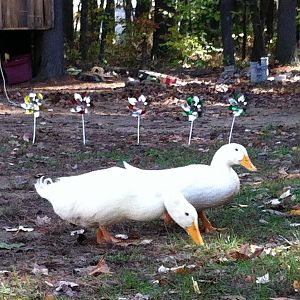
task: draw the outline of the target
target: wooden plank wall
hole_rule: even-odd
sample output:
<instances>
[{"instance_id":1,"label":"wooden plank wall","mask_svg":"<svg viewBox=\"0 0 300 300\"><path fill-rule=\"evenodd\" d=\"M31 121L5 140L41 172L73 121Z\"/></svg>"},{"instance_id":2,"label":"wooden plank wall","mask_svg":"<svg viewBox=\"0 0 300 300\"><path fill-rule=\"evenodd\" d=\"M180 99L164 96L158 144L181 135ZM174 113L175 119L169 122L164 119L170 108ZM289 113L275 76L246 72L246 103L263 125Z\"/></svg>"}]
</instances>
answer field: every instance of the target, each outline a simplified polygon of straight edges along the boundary
<instances>
[{"instance_id":1,"label":"wooden plank wall","mask_svg":"<svg viewBox=\"0 0 300 300\"><path fill-rule=\"evenodd\" d=\"M31 29L48 29L53 28L54 20L54 0L0 0L0 30L4 30L8 29L12 30Z\"/></svg>"}]
</instances>

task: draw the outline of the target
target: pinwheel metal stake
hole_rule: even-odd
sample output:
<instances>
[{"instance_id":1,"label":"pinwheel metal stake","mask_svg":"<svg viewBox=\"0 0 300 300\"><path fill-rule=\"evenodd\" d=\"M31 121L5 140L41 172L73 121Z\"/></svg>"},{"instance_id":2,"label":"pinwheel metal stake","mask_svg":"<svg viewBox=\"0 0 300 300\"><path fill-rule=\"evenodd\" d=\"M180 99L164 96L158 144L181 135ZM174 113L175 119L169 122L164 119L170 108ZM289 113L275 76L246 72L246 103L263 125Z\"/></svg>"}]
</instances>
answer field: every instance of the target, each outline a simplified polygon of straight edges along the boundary
<instances>
[{"instance_id":1,"label":"pinwheel metal stake","mask_svg":"<svg viewBox=\"0 0 300 300\"><path fill-rule=\"evenodd\" d=\"M74 106L70 111L72 112L81 114L82 122L82 131L83 143L85 146L86 142L85 125L84 113L85 115L88 111L88 107L92 106L91 105L91 98L88 96L84 96L83 98L80 94L76 93L74 95L74 100L73 98L72 103Z\"/></svg>"},{"instance_id":2,"label":"pinwheel metal stake","mask_svg":"<svg viewBox=\"0 0 300 300\"><path fill-rule=\"evenodd\" d=\"M42 102L43 98L42 94L38 93L30 93L29 95L25 96L24 101L25 102L21 104L21 107L25 109L25 113L28 114L33 114L33 137L32 141L33 145L35 143L36 133L36 120L39 116L40 114L40 110L42 107Z\"/></svg>"},{"instance_id":3,"label":"pinwheel metal stake","mask_svg":"<svg viewBox=\"0 0 300 300\"><path fill-rule=\"evenodd\" d=\"M142 95L137 99L133 97L129 97L128 100L129 103L128 108L131 110L132 114L133 117L137 117L137 143L139 146L140 142L140 129L141 115L145 114L146 110L146 106L149 105L149 101L147 101L147 98L143 95Z\"/></svg>"},{"instance_id":4,"label":"pinwheel metal stake","mask_svg":"<svg viewBox=\"0 0 300 300\"><path fill-rule=\"evenodd\" d=\"M230 105L229 108L229 110L231 110L233 114L233 118L230 131L229 138L229 143L231 143L232 134L235 121L236 117L240 116L245 113L247 102L243 94L235 94L227 99Z\"/></svg>"},{"instance_id":5,"label":"pinwheel metal stake","mask_svg":"<svg viewBox=\"0 0 300 300\"><path fill-rule=\"evenodd\" d=\"M190 129L189 136L188 145L190 145L192 136L193 126L195 120L200 116L202 116L203 110L204 101L198 97L196 96L190 96L186 98L186 103L185 103L182 105L181 106L184 111L184 115L187 116L188 116L188 120L190 121Z\"/></svg>"}]
</instances>

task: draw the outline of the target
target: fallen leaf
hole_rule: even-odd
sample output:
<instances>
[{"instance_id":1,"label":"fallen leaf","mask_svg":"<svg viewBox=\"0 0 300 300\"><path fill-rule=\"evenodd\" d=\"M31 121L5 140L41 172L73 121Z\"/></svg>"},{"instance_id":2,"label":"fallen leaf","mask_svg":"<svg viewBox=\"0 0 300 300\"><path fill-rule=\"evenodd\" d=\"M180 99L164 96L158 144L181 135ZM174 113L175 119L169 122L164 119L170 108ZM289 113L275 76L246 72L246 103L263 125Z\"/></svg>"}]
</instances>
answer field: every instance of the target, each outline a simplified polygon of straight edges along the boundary
<instances>
[{"instance_id":1,"label":"fallen leaf","mask_svg":"<svg viewBox=\"0 0 300 300\"><path fill-rule=\"evenodd\" d=\"M294 280L293 285L293 287L295 292L299 292L300 290L300 281L296 280Z\"/></svg>"},{"instance_id":2,"label":"fallen leaf","mask_svg":"<svg viewBox=\"0 0 300 300\"><path fill-rule=\"evenodd\" d=\"M151 239L145 239L143 240L123 240L125 241L121 240L120 240L116 242L116 245L120 246L125 247L132 245L147 245L151 243L152 243L153 240Z\"/></svg>"},{"instance_id":3,"label":"fallen leaf","mask_svg":"<svg viewBox=\"0 0 300 300\"><path fill-rule=\"evenodd\" d=\"M289 174L284 178L288 179L291 179L300 178L300 173L291 173L293 174Z\"/></svg>"},{"instance_id":4,"label":"fallen leaf","mask_svg":"<svg viewBox=\"0 0 300 300\"><path fill-rule=\"evenodd\" d=\"M234 259L235 260L247 260L255 258L261 255L264 251L264 247L262 247L255 245L251 245L247 243L247 244L242 245L238 251L233 251L229 253L230 257Z\"/></svg>"},{"instance_id":5,"label":"fallen leaf","mask_svg":"<svg viewBox=\"0 0 300 300\"><path fill-rule=\"evenodd\" d=\"M259 256L264 252L264 248L257 247L254 251L250 256L250 258L254 258Z\"/></svg>"},{"instance_id":6,"label":"fallen leaf","mask_svg":"<svg viewBox=\"0 0 300 300\"><path fill-rule=\"evenodd\" d=\"M66 281L59 281L58 286L56 289L56 291L60 291L61 290L66 286L73 288L75 288L79 287L79 285L75 283Z\"/></svg>"},{"instance_id":7,"label":"fallen leaf","mask_svg":"<svg viewBox=\"0 0 300 300\"><path fill-rule=\"evenodd\" d=\"M54 287L54 283L53 285L52 283L48 281L44 281L46 285L51 286L49 287Z\"/></svg>"},{"instance_id":8,"label":"fallen leaf","mask_svg":"<svg viewBox=\"0 0 300 300\"><path fill-rule=\"evenodd\" d=\"M290 223L289 226L292 227L299 227L300 225L300 223Z\"/></svg>"},{"instance_id":9,"label":"fallen leaf","mask_svg":"<svg viewBox=\"0 0 300 300\"><path fill-rule=\"evenodd\" d=\"M31 136L31 134L27 133L25 133L22 138L25 142L30 142Z\"/></svg>"},{"instance_id":10,"label":"fallen leaf","mask_svg":"<svg viewBox=\"0 0 300 300\"><path fill-rule=\"evenodd\" d=\"M44 217L37 216L36 220L35 221L36 225L39 226L49 225L51 222L51 218L47 216L42 216Z\"/></svg>"},{"instance_id":11,"label":"fallen leaf","mask_svg":"<svg viewBox=\"0 0 300 300\"><path fill-rule=\"evenodd\" d=\"M290 196L291 196L291 192L289 188L288 190L281 194L279 198L282 199L284 199Z\"/></svg>"},{"instance_id":12,"label":"fallen leaf","mask_svg":"<svg viewBox=\"0 0 300 300\"><path fill-rule=\"evenodd\" d=\"M296 204L296 205L291 208L295 210L300 210L300 203Z\"/></svg>"},{"instance_id":13,"label":"fallen leaf","mask_svg":"<svg viewBox=\"0 0 300 300\"><path fill-rule=\"evenodd\" d=\"M271 209L264 209L266 210L262 210L262 212L270 213L271 214L281 216L288 216L288 214L286 213Z\"/></svg>"},{"instance_id":14,"label":"fallen leaf","mask_svg":"<svg viewBox=\"0 0 300 300\"><path fill-rule=\"evenodd\" d=\"M229 253L230 257L234 259L235 260L249 260L250 258L249 256L238 251L234 251Z\"/></svg>"},{"instance_id":15,"label":"fallen leaf","mask_svg":"<svg viewBox=\"0 0 300 300\"><path fill-rule=\"evenodd\" d=\"M140 293L138 293L132 298L129 299L132 300L149 300L150 298L150 296L149 295L145 295ZM129 298L124 298L127 299Z\"/></svg>"},{"instance_id":16,"label":"fallen leaf","mask_svg":"<svg viewBox=\"0 0 300 300\"><path fill-rule=\"evenodd\" d=\"M289 213L289 214L293 216L297 216L300 215L300 210L296 209L292 209L294 210L290 210Z\"/></svg>"},{"instance_id":17,"label":"fallen leaf","mask_svg":"<svg viewBox=\"0 0 300 300\"><path fill-rule=\"evenodd\" d=\"M32 273L36 275L40 275L40 274L44 275L48 275L48 270L45 266L41 266L37 264L34 264L34 266L32 270Z\"/></svg>"},{"instance_id":18,"label":"fallen leaf","mask_svg":"<svg viewBox=\"0 0 300 300\"><path fill-rule=\"evenodd\" d=\"M79 289L79 285L75 283L71 282L63 281L59 281L58 285L55 290L57 292L63 293L70 297L75 297Z\"/></svg>"},{"instance_id":19,"label":"fallen leaf","mask_svg":"<svg viewBox=\"0 0 300 300\"><path fill-rule=\"evenodd\" d=\"M169 272L178 274L179 273L187 273L196 268L196 265L182 265L177 267L173 267L169 268L164 266L165 265L161 265L158 269L158 273L162 274L169 273Z\"/></svg>"},{"instance_id":20,"label":"fallen leaf","mask_svg":"<svg viewBox=\"0 0 300 300\"><path fill-rule=\"evenodd\" d=\"M107 265L104 260L100 260L97 265L96 268L95 268L87 275L92 275L96 276L100 274L112 274L114 273L110 271L108 266Z\"/></svg>"},{"instance_id":21,"label":"fallen leaf","mask_svg":"<svg viewBox=\"0 0 300 300\"><path fill-rule=\"evenodd\" d=\"M115 237L119 239L127 240L128 239L128 235L124 234L116 234Z\"/></svg>"},{"instance_id":22,"label":"fallen leaf","mask_svg":"<svg viewBox=\"0 0 300 300\"><path fill-rule=\"evenodd\" d=\"M192 281L193 288L195 293L199 295L201 294L201 292L199 288L199 286L197 282L197 281L194 280L193 276L191 277Z\"/></svg>"},{"instance_id":23,"label":"fallen leaf","mask_svg":"<svg viewBox=\"0 0 300 300\"><path fill-rule=\"evenodd\" d=\"M72 236L77 235L83 234L85 231L84 229L81 229L77 230L71 231L70 235Z\"/></svg>"},{"instance_id":24,"label":"fallen leaf","mask_svg":"<svg viewBox=\"0 0 300 300\"><path fill-rule=\"evenodd\" d=\"M8 276L11 272L12 271L4 270L0 270L0 275L3 275Z\"/></svg>"},{"instance_id":25,"label":"fallen leaf","mask_svg":"<svg viewBox=\"0 0 300 300\"><path fill-rule=\"evenodd\" d=\"M17 232L21 231L26 232L30 232L34 231L34 228L26 227L21 225L18 227L12 228L8 227L4 227L4 229L8 232Z\"/></svg>"},{"instance_id":26,"label":"fallen leaf","mask_svg":"<svg viewBox=\"0 0 300 300\"><path fill-rule=\"evenodd\" d=\"M222 300L246 300L246 298L242 296L238 295L229 295L227 296L220 296L222 297L218 299Z\"/></svg>"},{"instance_id":27,"label":"fallen leaf","mask_svg":"<svg viewBox=\"0 0 300 300\"><path fill-rule=\"evenodd\" d=\"M248 275L244 278L244 282L247 283L253 283L255 281L255 277L250 275Z\"/></svg>"},{"instance_id":28,"label":"fallen leaf","mask_svg":"<svg viewBox=\"0 0 300 300\"><path fill-rule=\"evenodd\" d=\"M269 275L269 273L266 273L266 274L260 277L257 277L256 279L256 283L261 284L265 284L269 282L270 282Z\"/></svg>"}]
</instances>

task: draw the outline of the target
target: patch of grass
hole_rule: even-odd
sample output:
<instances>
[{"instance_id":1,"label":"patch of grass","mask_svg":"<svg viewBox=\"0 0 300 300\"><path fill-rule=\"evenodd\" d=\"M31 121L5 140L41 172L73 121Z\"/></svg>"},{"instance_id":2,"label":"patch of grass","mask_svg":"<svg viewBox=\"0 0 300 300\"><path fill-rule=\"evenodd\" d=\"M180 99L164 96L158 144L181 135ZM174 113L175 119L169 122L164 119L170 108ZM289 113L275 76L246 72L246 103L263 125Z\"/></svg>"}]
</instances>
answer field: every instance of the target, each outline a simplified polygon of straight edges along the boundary
<instances>
[{"instance_id":1,"label":"patch of grass","mask_svg":"<svg viewBox=\"0 0 300 300\"><path fill-rule=\"evenodd\" d=\"M186 165L190 164L209 163L212 157L210 153L202 153L198 151L200 150L189 148L179 147L173 147L175 148L163 149L151 148L147 151L145 155L157 165L158 165L162 168L166 168L177 167Z\"/></svg>"},{"instance_id":2,"label":"patch of grass","mask_svg":"<svg viewBox=\"0 0 300 300\"><path fill-rule=\"evenodd\" d=\"M260 140L264 141L268 141L268 140L272 139L272 138L276 132L276 130L274 126L272 125L268 125L268 126L261 128L261 130L259 132L259 136Z\"/></svg>"},{"instance_id":3,"label":"patch of grass","mask_svg":"<svg viewBox=\"0 0 300 300\"><path fill-rule=\"evenodd\" d=\"M295 199L289 202L290 205L296 204L300 197L300 183L298 179L278 179L274 174L275 166L267 161L276 159L279 161L289 159L294 160L297 151L281 145L277 145L269 149L267 155L259 155L263 150L259 148L249 148L249 154L254 164L259 166L259 172L252 176L261 178L262 184L254 185L251 180L252 175L246 178L240 193L233 201L222 208L207 210L207 214L214 227L227 227L227 230L212 234L202 234L206 245L199 247L195 246L183 230L177 226L167 227L167 234L161 228L156 230L157 226L152 226L148 231L155 236L155 241L149 246L108 247L104 250L106 263L114 273L111 277L101 274L97 277L73 275L71 280L80 284L79 299L117 299L121 297L133 298L137 293L149 295L151 299L178 300L187 300L198 299L215 300L225 295L240 295L250 300L266 300L272 297L284 297L297 298L298 294L292 288L293 280L299 280L300 246L298 229L289 226L289 224L298 222L298 217L278 216L263 212L265 201L279 196L284 187L290 187ZM100 162L102 167L116 161L138 159L140 167L154 166L159 168L176 167L194 163L209 163L215 151L220 145L212 144L208 153L202 153L192 147L184 147L177 145L147 148L139 147L108 151L88 151L76 153L66 152L47 159L40 155L28 159L24 166L32 168L36 165L58 166L62 161L71 165L77 163L91 165ZM50 288L43 283L49 278L33 275L27 270L27 275L13 274L0 281L0 299L44 299L46 290L53 292L55 288ZM274 255L264 255L248 260L235 260L229 255L233 251L238 251L243 244L253 244L266 247L270 245L287 246L287 240L295 244L287 248L283 248ZM197 267L193 270L178 274L173 273L159 274L157 270L162 263L167 267L193 264ZM69 277L73 266L77 268L77 256L60 263L56 271ZM256 277L270 273L270 282L265 284L255 284ZM6 211L0 209L0 215L11 216L17 214L16 207L12 206ZM196 295L193 287L192 276L198 283L202 295ZM50 270L52 276L50 282L56 283L64 278ZM57 253L52 249L53 259L62 262L61 251L56 249ZM263 137L271 141L273 128L266 128ZM89 250L95 249L93 254L97 257L99 249L92 245ZM65 245L64 236L59 241L61 248ZM237 173L242 173L246 170L237 168ZM56 296L61 300L68 297ZM69 247L65 248L68 255Z\"/></svg>"},{"instance_id":4,"label":"patch of grass","mask_svg":"<svg viewBox=\"0 0 300 300\"><path fill-rule=\"evenodd\" d=\"M129 159L128 158L128 154L127 154L122 151L118 150L114 150L112 151L94 151L78 152L69 154L68 156L70 156L76 159L81 160L88 160L96 158L108 159L116 161L125 160Z\"/></svg>"}]
</instances>

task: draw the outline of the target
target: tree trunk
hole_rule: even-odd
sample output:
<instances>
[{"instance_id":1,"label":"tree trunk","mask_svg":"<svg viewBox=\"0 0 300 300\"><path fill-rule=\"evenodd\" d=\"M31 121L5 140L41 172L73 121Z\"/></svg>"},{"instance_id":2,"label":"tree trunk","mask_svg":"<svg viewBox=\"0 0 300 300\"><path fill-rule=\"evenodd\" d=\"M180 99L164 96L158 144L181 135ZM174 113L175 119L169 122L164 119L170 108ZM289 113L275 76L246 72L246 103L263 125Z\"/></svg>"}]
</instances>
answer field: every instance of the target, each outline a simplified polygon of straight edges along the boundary
<instances>
[{"instance_id":1,"label":"tree trunk","mask_svg":"<svg viewBox=\"0 0 300 300\"><path fill-rule=\"evenodd\" d=\"M80 42L79 40L81 58L84 63L87 59L88 47L88 41L87 37L88 33L88 10L89 12L88 0L82 0L81 12L80 17Z\"/></svg>"},{"instance_id":2,"label":"tree trunk","mask_svg":"<svg viewBox=\"0 0 300 300\"><path fill-rule=\"evenodd\" d=\"M135 10L135 18L139 18L145 16L149 17L148 16L150 12L151 5L151 1L149 0L137 0L137 2Z\"/></svg>"},{"instance_id":3,"label":"tree trunk","mask_svg":"<svg viewBox=\"0 0 300 300\"><path fill-rule=\"evenodd\" d=\"M232 26L231 13L233 1L231 0L220 0L220 4L221 26L222 35L223 51L223 61L225 66L232 65L236 64L235 63L234 54L234 45L232 37Z\"/></svg>"},{"instance_id":4,"label":"tree trunk","mask_svg":"<svg viewBox=\"0 0 300 300\"><path fill-rule=\"evenodd\" d=\"M274 0L268 0L268 2L265 19L266 31L266 42L268 42L273 38L274 30L274 22L275 6L276 8Z\"/></svg>"},{"instance_id":5,"label":"tree trunk","mask_svg":"<svg viewBox=\"0 0 300 300\"><path fill-rule=\"evenodd\" d=\"M278 36L276 44L276 48L275 55L276 58L280 64L288 64L293 63L296 59L295 52L296 54L296 0L280 0L278 10L278 26L277 30Z\"/></svg>"},{"instance_id":6,"label":"tree trunk","mask_svg":"<svg viewBox=\"0 0 300 300\"><path fill-rule=\"evenodd\" d=\"M247 12L247 1L244 1L243 12L243 31L242 48L242 60L245 60L246 56L247 48L247 27L248 23Z\"/></svg>"},{"instance_id":7,"label":"tree trunk","mask_svg":"<svg viewBox=\"0 0 300 300\"><path fill-rule=\"evenodd\" d=\"M132 1L130 0L123 0L123 4L125 12L125 19L126 25L127 25L131 24L132 20L133 12Z\"/></svg>"},{"instance_id":8,"label":"tree trunk","mask_svg":"<svg viewBox=\"0 0 300 300\"><path fill-rule=\"evenodd\" d=\"M251 61L255 62L260 61L260 58L265 56L266 54L265 49L264 28L262 22L260 18L260 10L258 6L257 0L253 0L251 1L250 2L250 11L254 37L252 48L251 58Z\"/></svg>"},{"instance_id":9,"label":"tree trunk","mask_svg":"<svg viewBox=\"0 0 300 300\"><path fill-rule=\"evenodd\" d=\"M103 15L102 30L100 42L99 58L100 62L105 62L105 53L106 41L108 33L113 32L114 32L115 26L115 0L107 0L107 3Z\"/></svg>"},{"instance_id":10,"label":"tree trunk","mask_svg":"<svg viewBox=\"0 0 300 300\"><path fill-rule=\"evenodd\" d=\"M49 79L61 76L64 74L64 48L63 25L63 5L62 0L54 0L54 27L53 29L41 32L41 61L37 76L40 79Z\"/></svg>"},{"instance_id":11,"label":"tree trunk","mask_svg":"<svg viewBox=\"0 0 300 300\"><path fill-rule=\"evenodd\" d=\"M174 24L174 20L172 17L168 17L167 14L163 13L168 12L174 13L174 6L170 6L168 0L156 0L155 2L154 17L154 21L158 26L158 28L154 31L153 38L153 45L151 53L152 59L156 57L157 58L163 58L169 56L167 46L163 44L166 42L164 35L168 33L169 28L173 26Z\"/></svg>"},{"instance_id":12,"label":"tree trunk","mask_svg":"<svg viewBox=\"0 0 300 300\"><path fill-rule=\"evenodd\" d=\"M63 0L63 24L65 41L71 45L73 44L74 40L73 18L73 0Z\"/></svg>"},{"instance_id":13,"label":"tree trunk","mask_svg":"<svg viewBox=\"0 0 300 300\"><path fill-rule=\"evenodd\" d=\"M90 0L90 4L88 14L89 12L89 18L88 16L89 24L88 30L89 32L90 37L91 35L91 40L87 42L90 44L95 41L98 40L99 36L99 28L98 23L99 23L97 18L99 14L99 11L98 4L97 0Z\"/></svg>"}]
</instances>

